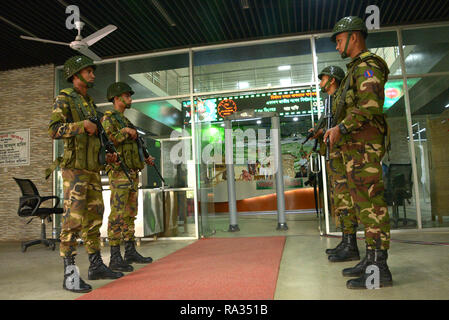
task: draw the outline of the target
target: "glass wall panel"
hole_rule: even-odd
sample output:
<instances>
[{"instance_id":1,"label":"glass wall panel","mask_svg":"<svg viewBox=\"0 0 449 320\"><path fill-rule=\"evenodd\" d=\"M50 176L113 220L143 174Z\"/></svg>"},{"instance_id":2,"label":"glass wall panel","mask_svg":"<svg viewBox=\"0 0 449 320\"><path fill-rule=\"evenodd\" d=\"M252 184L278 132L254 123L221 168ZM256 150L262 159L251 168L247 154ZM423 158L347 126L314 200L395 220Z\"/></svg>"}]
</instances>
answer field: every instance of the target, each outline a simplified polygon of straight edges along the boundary
<instances>
[{"instance_id":1,"label":"glass wall panel","mask_svg":"<svg viewBox=\"0 0 449 320\"><path fill-rule=\"evenodd\" d=\"M140 99L188 94L189 92L189 74L188 70L189 62L188 54L178 54L120 62L119 71L120 80L129 84L135 92L132 99Z\"/></svg>"},{"instance_id":2,"label":"glass wall panel","mask_svg":"<svg viewBox=\"0 0 449 320\"><path fill-rule=\"evenodd\" d=\"M198 168L200 174L198 178L200 219L202 231L208 234L227 231L230 225L228 184L229 180L226 168L225 130L221 106L224 101L232 101L238 111L252 111L255 115L250 119L241 119L232 121L232 141L235 187L235 196L237 203L238 220L244 217L261 213L273 215L275 221L277 208L276 199L276 187L273 169L273 155L272 119L267 113L277 112L280 117L284 184L284 189L286 196L286 210L291 211L304 210L304 193L301 189L307 188L307 156L313 146L312 142L302 145L308 129L312 127L312 114L317 115L316 91L309 87L292 90L279 90L267 92L253 92L234 95L202 97L199 106L195 100L196 114L196 132L198 151L197 156L200 161ZM186 101L184 106L190 109L190 102ZM273 230L276 226L274 221Z\"/></svg>"},{"instance_id":3,"label":"glass wall panel","mask_svg":"<svg viewBox=\"0 0 449 320\"><path fill-rule=\"evenodd\" d=\"M298 84L312 81L312 64L310 44L310 40L302 40L277 43L238 47L197 52L194 56L194 92L209 92L227 90L235 90L260 87L276 87L283 86L288 87Z\"/></svg>"},{"instance_id":4,"label":"glass wall panel","mask_svg":"<svg viewBox=\"0 0 449 320\"><path fill-rule=\"evenodd\" d=\"M219 125L213 124L209 121L199 121L199 114L197 114L195 126L195 136L197 148L196 153L196 157L198 161L196 164L199 176L197 177L198 187L198 207L200 234L205 237L215 234L217 226L217 222L215 203L216 196L223 195L223 190L217 189L217 182L223 178L223 171L224 162L221 155L224 155L222 148L224 145L222 138L223 128ZM223 215L218 218L223 222L228 219L223 220Z\"/></svg>"},{"instance_id":5,"label":"glass wall panel","mask_svg":"<svg viewBox=\"0 0 449 320\"><path fill-rule=\"evenodd\" d=\"M447 146L449 139L449 84L446 77L428 77L408 80L417 82L409 91L411 108L414 146L416 155L422 224L423 228L434 227L449 227L449 157L447 151Z\"/></svg>"},{"instance_id":6,"label":"glass wall panel","mask_svg":"<svg viewBox=\"0 0 449 320\"><path fill-rule=\"evenodd\" d=\"M412 170L412 159L409 142L409 136L405 108L405 99L403 85L403 80L392 80L387 82L385 89L385 98L384 109L391 132L391 150L384 157L382 161L385 189L385 198L389 207L390 220L392 229L417 228L416 199L414 184L419 182L414 181ZM408 89L417 87L417 79L410 79L407 81Z\"/></svg>"},{"instance_id":7,"label":"glass wall panel","mask_svg":"<svg viewBox=\"0 0 449 320\"><path fill-rule=\"evenodd\" d=\"M449 71L449 39L447 35L449 34L449 26L444 27L438 27L418 29L406 30L402 31L406 69L407 74L417 74L434 72Z\"/></svg>"},{"instance_id":8,"label":"glass wall panel","mask_svg":"<svg viewBox=\"0 0 449 320\"><path fill-rule=\"evenodd\" d=\"M367 47L370 51L380 56L386 61L390 71L390 76L395 75L401 75L401 70L396 32L370 32L366 41ZM330 40L330 37L325 37L316 39L316 44L318 71L319 73L325 66L333 65L341 67L346 73L346 65L352 60L349 58L343 60L336 49L336 44Z\"/></svg>"}]
</instances>

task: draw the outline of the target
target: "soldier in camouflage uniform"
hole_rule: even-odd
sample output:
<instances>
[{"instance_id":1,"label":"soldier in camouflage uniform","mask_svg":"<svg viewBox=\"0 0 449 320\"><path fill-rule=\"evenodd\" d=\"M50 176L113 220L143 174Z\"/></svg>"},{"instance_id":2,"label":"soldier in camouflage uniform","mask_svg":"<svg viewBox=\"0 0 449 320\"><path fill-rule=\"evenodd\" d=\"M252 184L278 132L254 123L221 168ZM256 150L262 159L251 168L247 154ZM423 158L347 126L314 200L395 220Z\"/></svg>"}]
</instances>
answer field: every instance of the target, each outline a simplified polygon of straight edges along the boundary
<instances>
[{"instance_id":1,"label":"soldier in camouflage uniform","mask_svg":"<svg viewBox=\"0 0 449 320\"><path fill-rule=\"evenodd\" d=\"M340 53L342 58L351 57L352 61L347 66L348 72L340 86L335 121L335 126L325 133L324 140L329 139L331 150L340 150L343 158L343 162L346 168L347 182L353 205L356 211L358 221L365 226L366 257L353 268L343 269L343 276L358 277L347 282L347 287L353 289L365 289L368 285L367 281L370 274L365 273L367 267L373 265L379 269L380 287L392 285L392 276L387 264L388 250L390 246L390 224L388 210L384 197L384 185L382 177L382 168L380 162L385 153L387 144L384 139L389 136L388 126L383 112L384 94L384 86L388 79L389 70L387 65L383 59L367 50L365 42L367 31L364 21L357 17L346 17L338 21L334 27L331 39L338 44L336 48Z\"/></svg>"},{"instance_id":2,"label":"soldier in camouflage uniform","mask_svg":"<svg viewBox=\"0 0 449 320\"><path fill-rule=\"evenodd\" d=\"M130 170L129 174L133 182L133 186L128 186L128 178L117 163L109 164L106 168L108 174L111 190L110 205L111 211L108 220L108 237L111 250L111 257L109 267L113 270L124 271L126 272L134 270L130 263L152 263L152 257L143 257L135 250L134 222L136 218L138 206L138 177L139 171L143 169L146 163L150 165L154 165L154 158L150 156L145 160L143 154L136 140L138 134L133 124L125 117L124 112L126 109L131 107L132 100L131 96L134 92L129 85L123 82L117 82L110 85L107 91L107 100L113 103L114 110L105 112L102 122L105 131L116 147L126 166ZM120 243L122 238L125 243L125 252L123 260L120 251Z\"/></svg>"},{"instance_id":3,"label":"soldier in camouflage uniform","mask_svg":"<svg viewBox=\"0 0 449 320\"><path fill-rule=\"evenodd\" d=\"M337 262L359 260L360 258L356 240L357 225L357 219L347 184L346 173L342 155L340 150L336 149L329 152L329 160L327 163L327 175L329 180L332 210L334 215L337 217L341 226L343 233L342 239L335 249L326 249L326 254L328 254L328 260L332 262ZM336 66L328 66L323 69L318 76L322 93L326 93L332 96L332 114L336 114L336 101L339 100L341 93L338 89L345 75L344 71L340 68ZM320 153L324 156L327 146L322 139L323 131L322 129L317 132L314 138L321 137L320 146Z\"/></svg>"},{"instance_id":4,"label":"soldier in camouflage uniform","mask_svg":"<svg viewBox=\"0 0 449 320\"><path fill-rule=\"evenodd\" d=\"M47 170L47 179L58 164L61 168L63 181L64 209L60 238L60 253L64 261L64 273L63 288L73 292L89 292L92 288L79 277L79 272L75 264L77 238L81 235L90 261L88 280L105 279L115 279L121 277L123 273L111 271L102 261L100 250L100 229L102 222L104 207L103 203L101 181L99 172L104 166L99 159L101 144L97 134L97 128L95 124L87 119L92 116L97 116L96 107L92 99L87 93L88 88L93 87L95 66L92 60L84 56L75 56L65 62L63 71L66 80L73 83L73 88L63 89L56 98L54 104L48 131L52 139L64 139L64 155L57 159L51 168ZM107 161L115 161L116 155L112 156L108 154Z\"/></svg>"}]
</instances>

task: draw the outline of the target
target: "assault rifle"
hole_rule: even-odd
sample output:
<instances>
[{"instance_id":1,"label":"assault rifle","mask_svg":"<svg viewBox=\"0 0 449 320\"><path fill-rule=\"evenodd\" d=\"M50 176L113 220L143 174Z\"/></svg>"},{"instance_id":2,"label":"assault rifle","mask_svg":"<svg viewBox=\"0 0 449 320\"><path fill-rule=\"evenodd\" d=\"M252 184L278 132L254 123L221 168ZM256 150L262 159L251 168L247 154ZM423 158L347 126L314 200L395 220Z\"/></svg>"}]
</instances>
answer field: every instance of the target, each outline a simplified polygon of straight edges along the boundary
<instances>
[{"instance_id":1,"label":"assault rifle","mask_svg":"<svg viewBox=\"0 0 449 320\"><path fill-rule=\"evenodd\" d=\"M331 96L328 96L325 100L324 110L324 114L322 115L313 129L313 131L309 132L302 144L303 145L314 136L317 134L320 129L323 129L323 134L329 129L332 127L332 122L333 120L331 106ZM328 160L328 156L327 159L325 160Z\"/></svg>"},{"instance_id":2,"label":"assault rifle","mask_svg":"<svg viewBox=\"0 0 449 320\"><path fill-rule=\"evenodd\" d=\"M326 120L324 114L319 120L316 125L313 129L313 131L309 132L302 144L303 145L314 136L317 134L320 129L324 129L326 124Z\"/></svg>"},{"instance_id":3,"label":"assault rifle","mask_svg":"<svg viewBox=\"0 0 449 320\"><path fill-rule=\"evenodd\" d=\"M117 157L117 162L119 163L120 167L123 171L127 177L130 183L131 184L123 186L133 186L133 181L129 175L129 170L125 164L122 161L115 147L113 142L109 140L109 138L103 127L99 118L97 117L89 117L88 120L96 124L98 130L98 134L102 148L104 148L107 153L116 153ZM105 165L106 161L102 152L100 152L100 163Z\"/></svg>"},{"instance_id":4,"label":"assault rifle","mask_svg":"<svg viewBox=\"0 0 449 320\"><path fill-rule=\"evenodd\" d=\"M134 125L130 123L131 124L129 124L132 129L136 130L137 138L136 140L138 145L139 154L140 160L144 162L150 155L148 150L146 146L145 140L143 138L139 133ZM155 165L151 166L154 168L157 174L163 183L166 184L165 181L161 175L159 171Z\"/></svg>"},{"instance_id":5,"label":"assault rifle","mask_svg":"<svg viewBox=\"0 0 449 320\"><path fill-rule=\"evenodd\" d=\"M333 124L333 119L331 103L331 97L330 95L326 98L324 108L324 117L326 120L326 127L325 131L326 131L332 128ZM326 161L329 161L330 145L329 137L325 142L327 147L326 148Z\"/></svg>"}]
</instances>

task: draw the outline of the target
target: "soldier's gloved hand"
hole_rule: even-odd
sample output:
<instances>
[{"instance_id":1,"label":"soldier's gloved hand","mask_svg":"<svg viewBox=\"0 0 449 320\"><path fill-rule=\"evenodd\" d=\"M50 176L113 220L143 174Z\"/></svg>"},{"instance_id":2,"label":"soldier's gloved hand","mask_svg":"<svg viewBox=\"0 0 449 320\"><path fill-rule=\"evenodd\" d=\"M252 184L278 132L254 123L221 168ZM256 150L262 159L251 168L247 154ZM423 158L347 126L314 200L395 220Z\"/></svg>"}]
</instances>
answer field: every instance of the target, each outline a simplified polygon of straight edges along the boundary
<instances>
[{"instance_id":1,"label":"soldier's gloved hand","mask_svg":"<svg viewBox=\"0 0 449 320\"><path fill-rule=\"evenodd\" d=\"M92 122L89 120L84 120L83 123L85 131L87 132L89 136L91 136L95 134L97 134L98 129L97 128L96 124Z\"/></svg>"},{"instance_id":2,"label":"soldier's gloved hand","mask_svg":"<svg viewBox=\"0 0 449 320\"><path fill-rule=\"evenodd\" d=\"M117 153L106 153L106 162L109 163L116 163L118 160Z\"/></svg>"},{"instance_id":3,"label":"soldier's gloved hand","mask_svg":"<svg viewBox=\"0 0 449 320\"><path fill-rule=\"evenodd\" d=\"M148 165L153 166L154 166L154 162L155 158L150 155L146 160L145 158L145 161Z\"/></svg>"},{"instance_id":4,"label":"soldier's gloved hand","mask_svg":"<svg viewBox=\"0 0 449 320\"><path fill-rule=\"evenodd\" d=\"M134 129L127 127L125 129L126 131L130 136L132 140L136 140L137 138L137 131Z\"/></svg>"}]
</instances>

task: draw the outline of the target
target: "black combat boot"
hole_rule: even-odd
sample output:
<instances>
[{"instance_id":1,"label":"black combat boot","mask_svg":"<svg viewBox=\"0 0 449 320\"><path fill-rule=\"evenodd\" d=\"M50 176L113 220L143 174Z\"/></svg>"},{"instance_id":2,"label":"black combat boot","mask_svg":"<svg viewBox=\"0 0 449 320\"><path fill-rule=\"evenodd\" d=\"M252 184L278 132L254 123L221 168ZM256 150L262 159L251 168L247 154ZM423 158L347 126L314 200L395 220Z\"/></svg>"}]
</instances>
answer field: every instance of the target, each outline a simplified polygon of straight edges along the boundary
<instances>
[{"instance_id":1,"label":"black combat boot","mask_svg":"<svg viewBox=\"0 0 449 320\"><path fill-rule=\"evenodd\" d=\"M79 275L79 271L75 264L75 255L70 255L72 256L67 256L63 258L64 264L64 272L63 289L77 293L86 293L91 291L92 287L88 284L83 281Z\"/></svg>"},{"instance_id":2,"label":"black combat boot","mask_svg":"<svg viewBox=\"0 0 449 320\"><path fill-rule=\"evenodd\" d=\"M357 245L357 242L356 233L352 233L354 234L348 234L346 240L345 238L346 241L342 247L334 254L328 256L328 260L331 262L340 262L358 260L360 259L359 252Z\"/></svg>"},{"instance_id":3,"label":"black combat boot","mask_svg":"<svg viewBox=\"0 0 449 320\"><path fill-rule=\"evenodd\" d=\"M375 281L373 277L377 273L371 272L366 273L367 269L371 266L376 266L380 272L378 273L379 279L379 287L385 287L392 286L393 282L391 273L386 262L388 257L387 250L373 250L374 254L371 261L369 260L366 268L364 273L359 278L353 279L348 280L346 285L348 289L368 289L368 285L375 285ZM371 254L370 256L366 255L371 259Z\"/></svg>"},{"instance_id":4,"label":"black combat boot","mask_svg":"<svg viewBox=\"0 0 449 320\"><path fill-rule=\"evenodd\" d=\"M348 268L343 269L342 272L343 276L348 277L361 277L365 272L367 265L373 261L374 261L374 250L369 250L371 249L366 248L366 254L364 258L356 265L354 267Z\"/></svg>"},{"instance_id":5,"label":"black combat boot","mask_svg":"<svg viewBox=\"0 0 449 320\"><path fill-rule=\"evenodd\" d=\"M100 250L92 254L89 254L89 259L90 265L88 271L88 280L111 279L117 279L125 275L121 272L115 272L110 269L104 264L102 260Z\"/></svg>"},{"instance_id":6,"label":"black combat boot","mask_svg":"<svg viewBox=\"0 0 449 320\"><path fill-rule=\"evenodd\" d=\"M114 271L129 272L133 271L134 269L131 265L127 264L123 259L121 255L120 249L120 245L116 245L118 246L111 246L110 248L111 252L109 268Z\"/></svg>"},{"instance_id":7,"label":"black combat boot","mask_svg":"<svg viewBox=\"0 0 449 320\"><path fill-rule=\"evenodd\" d=\"M154 260L150 257L144 257L139 254L136 250L134 241L125 241L125 251L124 258L125 262L129 264L134 263L150 263Z\"/></svg>"},{"instance_id":8,"label":"black combat boot","mask_svg":"<svg viewBox=\"0 0 449 320\"><path fill-rule=\"evenodd\" d=\"M347 241L347 238L348 234L343 233L342 239L340 243L334 248L330 249L326 249L326 254L331 255L336 254L344 245Z\"/></svg>"}]
</instances>

